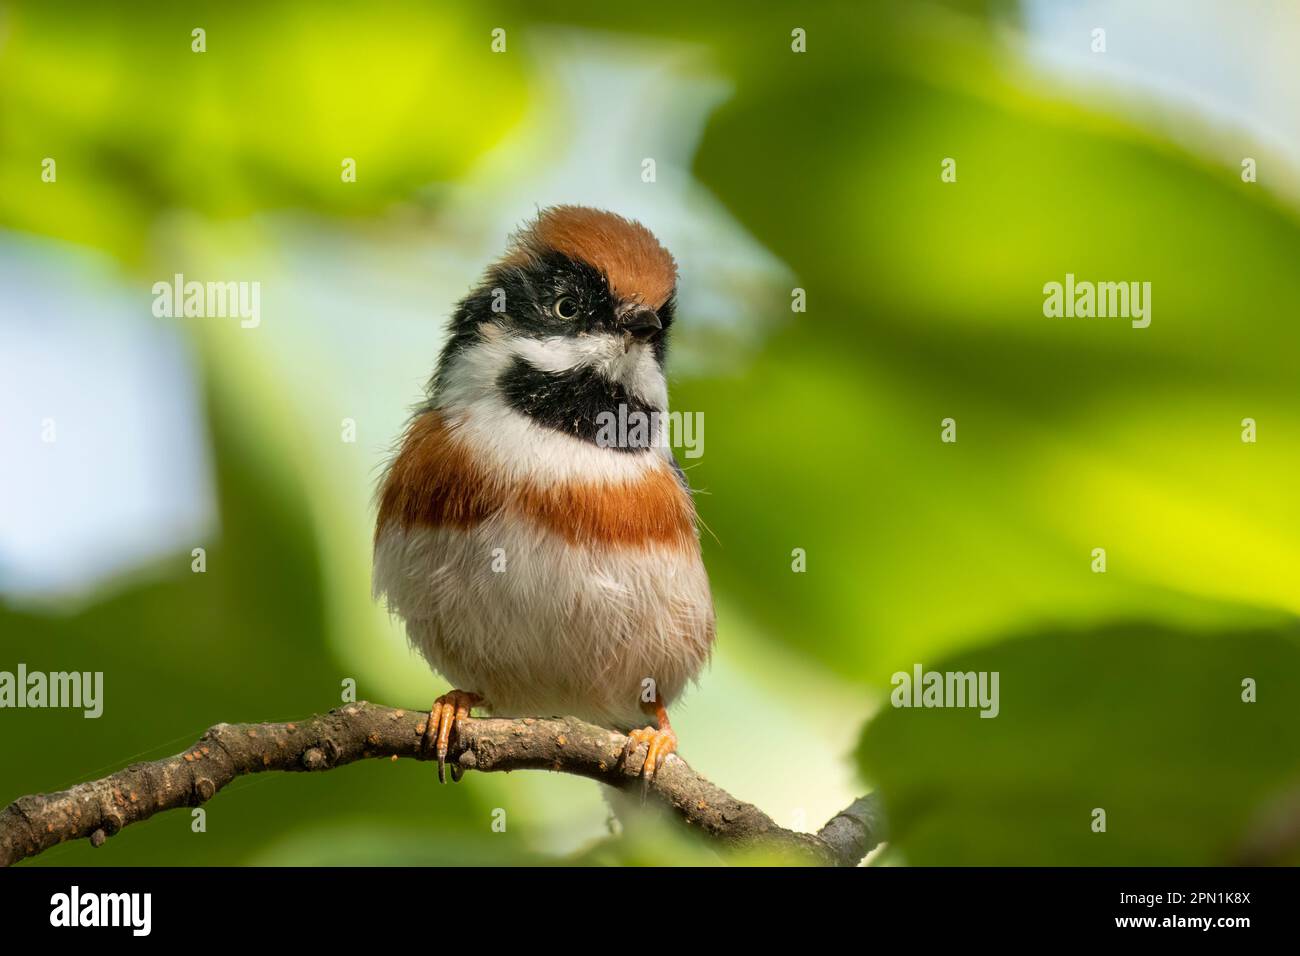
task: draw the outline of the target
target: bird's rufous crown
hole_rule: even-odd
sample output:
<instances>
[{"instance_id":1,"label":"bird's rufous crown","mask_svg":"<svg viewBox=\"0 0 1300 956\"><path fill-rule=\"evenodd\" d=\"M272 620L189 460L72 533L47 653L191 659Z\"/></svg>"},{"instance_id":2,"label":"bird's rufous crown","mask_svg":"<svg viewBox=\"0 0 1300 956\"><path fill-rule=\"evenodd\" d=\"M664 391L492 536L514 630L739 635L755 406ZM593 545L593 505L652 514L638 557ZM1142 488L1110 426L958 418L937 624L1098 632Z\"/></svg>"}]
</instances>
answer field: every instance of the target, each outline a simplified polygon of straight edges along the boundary
<instances>
[{"instance_id":1,"label":"bird's rufous crown","mask_svg":"<svg viewBox=\"0 0 1300 956\"><path fill-rule=\"evenodd\" d=\"M656 309L668 300L676 287L677 269L673 257L647 228L640 223L606 211L580 206L562 205L544 209L536 219L513 236L505 264L514 264L533 259L553 250L591 265L605 275L614 294L624 300L637 302Z\"/></svg>"}]
</instances>

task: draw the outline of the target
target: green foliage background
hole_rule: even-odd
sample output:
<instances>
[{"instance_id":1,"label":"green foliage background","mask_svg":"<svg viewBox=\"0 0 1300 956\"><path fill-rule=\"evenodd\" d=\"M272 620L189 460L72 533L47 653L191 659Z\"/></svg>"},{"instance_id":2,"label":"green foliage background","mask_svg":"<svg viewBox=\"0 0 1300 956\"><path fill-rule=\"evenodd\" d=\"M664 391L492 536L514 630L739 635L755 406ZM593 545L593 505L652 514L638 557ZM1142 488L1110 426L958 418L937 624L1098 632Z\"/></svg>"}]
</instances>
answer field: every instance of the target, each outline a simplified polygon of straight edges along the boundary
<instances>
[{"instance_id":1,"label":"green foliage background","mask_svg":"<svg viewBox=\"0 0 1300 956\"><path fill-rule=\"evenodd\" d=\"M365 229L411 198L436 211L442 185L467 175L530 109L527 57L491 55L488 31L508 23L513 50L538 33L580 27L584 44L631 36L693 45L730 81L731 95L709 118L692 173L808 291L808 313L793 315L784 289L746 318L759 343L721 371L676 376L673 406L705 413L709 451L690 472L707 526L706 555L731 650L778 687L770 706L854 723L887 697L894 670L1000 670L1001 715L881 708L852 754L864 785L879 789L895 827L886 862L1199 864L1233 862L1251 833L1300 786L1300 588L1300 423L1297 382L1300 221L1279 198L1097 106L1089 110L1035 84L990 37L1008 5L823 4L797 12L810 52L788 54L793 13L771 5L372 4L363 17L347 6L151 7L129 16L80 2L9 7L0 74L0 226L104 251L131 277L169 273L150 226L176 213L258 234L258 218L284 211ZM340 675L399 665L357 662L373 625L362 545L368 500L337 482L274 377L236 348L196 331L219 495L220 534L205 576L190 575L187 554L74 610L0 608L0 663L109 672L116 704L94 727L71 712L0 713L2 798L65 786L138 757L172 753L217 720L284 719L335 705ZM220 796L219 837L185 841L189 821L157 817L98 850L62 846L35 863L538 862L554 857L528 835L527 809L504 836L481 824L516 778L435 790L427 767L402 763L242 781ZM1153 325L1043 319L1041 286L1071 271L1081 278L1150 280ZM646 845L594 847L580 862L700 862L711 856L669 832ZM765 751L758 726L692 727L748 748L733 759L781 776L791 755ZM338 156L362 154L369 165L355 189L336 189ZM60 155L60 188L51 192L31 173L43 155ZM186 39L196 22L222 41L196 59ZM939 183L939 158L958 157L958 183ZM959 443L938 442L940 419L957 418ZM1108 573L1090 573L1090 550L1107 547ZM807 549L808 573L790 573L791 548ZM1259 443L1241 443L1240 420L1259 421ZM716 756L705 770L725 784L733 769ZM803 668L781 698L783 661ZM1107 809L1107 834L1090 831L1094 807ZM1258 703L1240 701L1245 677L1258 681Z\"/></svg>"}]
</instances>

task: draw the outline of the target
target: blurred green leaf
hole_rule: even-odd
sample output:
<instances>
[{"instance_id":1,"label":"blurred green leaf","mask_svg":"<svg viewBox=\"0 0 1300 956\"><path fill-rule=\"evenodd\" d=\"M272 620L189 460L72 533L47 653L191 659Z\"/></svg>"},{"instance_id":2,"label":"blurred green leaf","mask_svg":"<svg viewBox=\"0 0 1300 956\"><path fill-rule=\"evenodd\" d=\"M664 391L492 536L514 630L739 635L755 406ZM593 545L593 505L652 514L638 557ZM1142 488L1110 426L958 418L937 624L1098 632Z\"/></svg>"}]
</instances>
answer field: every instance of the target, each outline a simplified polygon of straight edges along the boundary
<instances>
[{"instance_id":1,"label":"blurred green leaf","mask_svg":"<svg viewBox=\"0 0 1300 956\"><path fill-rule=\"evenodd\" d=\"M707 552L713 579L792 645L847 674L878 685L894 667L1046 621L1093 622L1140 614L1175 624L1267 624L1300 612L1293 570L1300 562L1300 510L1292 477L1300 468L1295 372L1300 330L1279 304L1300 299L1300 223L1266 193L1128 126L1035 92L1032 77L1018 77L983 30L918 13L860 32L822 30L816 57L768 55L748 64L736 97L709 123L695 171L755 235L793 268L807 293L808 313L792 315L788 298L772 302L767 320L780 326L755 361L735 375L675 382L674 407L706 413L708 450L689 476L704 491L700 513L719 539ZM1043 316L1043 285L1070 273L1084 279L1152 282L1152 325L1136 330L1124 319L1053 319ZM1091 574L1091 553L1098 546L1108 551L1108 573ZM1260 423L1259 444L1240 441L1246 416ZM940 162L957 158L958 182L940 182ZM793 548L807 550L807 574L790 573ZM940 443L941 421L956 420L958 443Z\"/></svg>"},{"instance_id":2,"label":"blurred green leaf","mask_svg":"<svg viewBox=\"0 0 1300 956\"><path fill-rule=\"evenodd\" d=\"M153 4L131 16L93 4L60 2L8 4L0 31L0 180L0 224L108 249L129 262L141 258L158 217L186 209L214 217L240 217L271 209L298 208L329 214L371 214L462 173L520 119L526 100L518 59L492 54L489 44L492 21L485 10L381 0L361 15L351 6L322 4L307 10L286 1L246 6ZM58 186L41 181L41 162L47 157L57 160ZM344 184L340 176L345 157L357 161L356 181ZM192 29L206 30L206 52L192 52Z\"/></svg>"},{"instance_id":3,"label":"blurred green leaf","mask_svg":"<svg viewBox=\"0 0 1300 956\"><path fill-rule=\"evenodd\" d=\"M1006 642L925 663L925 671L998 671L1000 711L994 719L981 718L977 709L887 707L867 726L859 750L860 768L882 796L891 827L891 847L912 865L1221 865L1237 861L1245 837L1274 799L1300 778L1300 629L1195 633L1134 622L1088 631L1058 631ZM1242 701L1244 678L1257 681L1257 702ZM1105 810L1106 832L1092 832L1094 808Z\"/></svg>"}]
</instances>

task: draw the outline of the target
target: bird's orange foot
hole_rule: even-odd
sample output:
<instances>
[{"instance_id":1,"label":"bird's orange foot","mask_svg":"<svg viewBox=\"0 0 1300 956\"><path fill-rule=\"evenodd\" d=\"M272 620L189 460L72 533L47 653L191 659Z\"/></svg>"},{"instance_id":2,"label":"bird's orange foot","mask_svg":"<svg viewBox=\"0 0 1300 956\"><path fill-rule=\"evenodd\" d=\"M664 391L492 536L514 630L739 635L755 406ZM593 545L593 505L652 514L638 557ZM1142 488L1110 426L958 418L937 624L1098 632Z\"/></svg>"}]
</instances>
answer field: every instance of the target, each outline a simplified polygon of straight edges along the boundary
<instances>
[{"instance_id":1,"label":"bird's orange foot","mask_svg":"<svg viewBox=\"0 0 1300 956\"><path fill-rule=\"evenodd\" d=\"M629 740L624 749L623 757L625 764L640 744L647 744L646 755L638 773L647 784L653 777L666 757L677 750L678 740L671 727L664 726L660 728L648 727L632 730L628 735Z\"/></svg>"},{"instance_id":2,"label":"bird's orange foot","mask_svg":"<svg viewBox=\"0 0 1300 956\"><path fill-rule=\"evenodd\" d=\"M456 689L438 697L431 709L425 733L426 741L432 737L435 741L438 767L438 778L440 783L446 783L445 766L453 729L458 729L462 720L469 716L471 708L482 701L482 697L477 694ZM459 779L453 767L453 779Z\"/></svg>"}]
</instances>

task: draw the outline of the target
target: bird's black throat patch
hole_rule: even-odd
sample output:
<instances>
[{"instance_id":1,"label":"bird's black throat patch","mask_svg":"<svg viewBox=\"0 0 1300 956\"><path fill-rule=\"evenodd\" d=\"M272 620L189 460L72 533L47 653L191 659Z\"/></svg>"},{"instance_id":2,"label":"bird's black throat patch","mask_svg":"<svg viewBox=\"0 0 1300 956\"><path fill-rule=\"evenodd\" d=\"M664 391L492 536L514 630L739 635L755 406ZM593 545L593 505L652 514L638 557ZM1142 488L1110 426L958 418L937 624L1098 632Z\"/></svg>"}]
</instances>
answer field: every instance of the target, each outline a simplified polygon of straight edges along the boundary
<instances>
[{"instance_id":1,"label":"bird's black throat patch","mask_svg":"<svg viewBox=\"0 0 1300 956\"><path fill-rule=\"evenodd\" d=\"M522 358L517 359L499 375L497 384L507 404L539 424L599 446L630 453L641 453L655 446L652 429L624 429L618 441L608 441L610 416L615 420L654 422L659 416L659 411L630 394L622 385L603 376L594 368L581 366L561 371L546 371L537 368Z\"/></svg>"}]
</instances>

